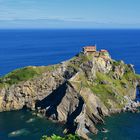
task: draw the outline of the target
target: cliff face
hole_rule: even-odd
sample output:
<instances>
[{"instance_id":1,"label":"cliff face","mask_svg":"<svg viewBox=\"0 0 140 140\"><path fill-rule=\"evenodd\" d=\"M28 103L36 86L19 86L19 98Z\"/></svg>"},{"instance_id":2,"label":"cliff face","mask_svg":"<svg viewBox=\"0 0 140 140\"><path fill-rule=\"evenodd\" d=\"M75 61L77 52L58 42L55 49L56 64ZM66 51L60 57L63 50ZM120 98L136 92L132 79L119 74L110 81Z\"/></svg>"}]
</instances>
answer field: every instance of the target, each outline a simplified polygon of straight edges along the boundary
<instances>
[{"instance_id":1,"label":"cliff face","mask_svg":"<svg viewBox=\"0 0 140 140\"><path fill-rule=\"evenodd\" d=\"M29 67L17 70L12 72L5 76L0 79L0 111L18 110L26 107L32 110L36 110L48 118L56 121L65 123L67 128L66 130L69 132L77 132L81 137L87 138L85 131L86 129L91 132L97 133L97 128L96 130L95 124L103 122L103 117L119 111L123 109L131 100L135 99L136 93L136 87L140 85L140 79L138 75L136 75L132 66L126 64L122 61L115 61L111 59L106 59L99 57L95 57L91 55L86 55L81 53L69 60L61 63L57 65L45 67Z\"/></svg>"}]
</instances>

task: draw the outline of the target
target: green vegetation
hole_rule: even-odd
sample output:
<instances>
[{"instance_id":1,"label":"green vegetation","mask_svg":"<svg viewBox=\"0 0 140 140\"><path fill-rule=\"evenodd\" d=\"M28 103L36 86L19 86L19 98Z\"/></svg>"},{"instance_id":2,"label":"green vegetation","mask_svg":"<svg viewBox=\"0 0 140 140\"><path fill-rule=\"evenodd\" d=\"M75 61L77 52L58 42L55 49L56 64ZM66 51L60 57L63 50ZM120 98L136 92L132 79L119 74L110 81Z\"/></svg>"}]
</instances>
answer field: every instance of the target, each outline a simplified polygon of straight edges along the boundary
<instances>
[{"instance_id":1,"label":"green vegetation","mask_svg":"<svg viewBox=\"0 0 140 140\"><path fill-rule=\"evenodd\" d=\"M91 54L87 55L80 53L78 57L79 57L81 62L83 63L88 61L92 61L93 57L93 55Z\"/></svg>"},{"instance_id":2,"label":"green vegetation","mask_svg":"<svg viewBox=\"0 0 140 140\"><path fill-rule=\"evenodd\" d=\"M100 55L106 56L110 56L108 52L100 52Z\"/></svg>"},{"instance_id":3,"label":"green vegetation","mask_svg":"<svg viewBox=\"0 0 140 140\"><path fill-rule=\"evenodd\" d=\"M116 66L118 66L122 64L121 61L113 61L113 65Z\"/></svg>"},{"instance_id":4,"label":"green vegetation","mask_svg":"<svg viewBox=\"0 0 140 140\"><path fill-rule=\"evenodd\" d=\"M108 108L110 108L110 104L108 102L109 100L113 102L116 107L117 108L121 108L123 104L122 103L122 98L125 93L126 93L126 89L123 86L121 82L121 80L116 80L112 78L108 75L101 73L98 72L96 73L97 77L95 81L96 84L92 85L90 85L90 88L93 92L95 94L99 97ZM101 83L102 82L104 83Z\"/></svg>"},{"instance_id":5,"label":"green vegetation","mask_svg":"<svg viewBox=\"0 0 140 140\"><path fill-rule=\"evenodd\" d=\"M22 68L20 69L15 70L0 78L0 87L4 87L3 86L16 84L22 81L25 81L36 77L40 75L45 72L50 71L55 69L58 65L53 65L55 66L51 65L53 66L44 66L36 67L34 66L30 67L32 66Z\"/></svg>"},{"instance_id":6,"label":"green vegetation","mask_svg":"<svg viewBox=\"0 0 140 140\"><path fill-rule=\"evenodd\" d=\"M82 53L79 53L78 55L69 60L68 65L68 67L70 67L76 70L76 71L80 71L79 70L81 66L81 64L88 62L93 60L93 55L92 54L86 55Z\"/></svg>"},{"instance_id":7,"label":"green vegetation","mask_svg":"<svg viewBox=\"0 0 140 140\"><path fill-rule=\"evenodd\" d=\"M140 75L136 74L135 73L136 79L139 79L140 81Z\"/></svg>"},{"instance_id":8,"label":"green vegetation","mask_svg":"<svg viewBox=\"0 0 140 140\"><path fill-rule=\"evenodd\" d=\"M80 73L76 78L74 83L79 91L81 88L82 87L90 88L93 92L95 94L100 98L105 105L109 108L112 107L109 105L112 105L116 107L117 108L121 108L125 105L126 101L124 98L124 96L128 94L129 87L130 88L134 88L135 85L133 83L135 80L139 78L140 80L140 76L133 73L132 68L128 65L124 64L123 61L112 61L112 65L114 66L112 71L111 71L107 74L102 73L100 72L96 72L96 79L94 79L91 81L89 81L87 76L83 73ZM69 66L74 68L76 69L80 68L81 63L85 63L92 60L93 56L91 55L83 55L81 52L79 55L70 61ZM124 75L123 73L122 71L124 71Z\"/></svg>"},{"instance_id":9,"label":"green vegetation","mask_svg":"<svg viewBox=\"0 0 140 140\"><path fill-rule=\"evenodd\" d=\"M82 86L90 88L93 92L95 94L102 100L105 105L109 108L111 107L111 105L115 106L117 108L122 108L125 104L126 100L125 102L124 96L128 94L128 88L132 87L132 88L134 87L133 82L135 79L136 81L136 77L140 77L139 75L136 75L131 71L128 72L121 77L121 79L117 79L113 78L113 73L112 70L109 74L105 74L100 72L96 72L96 79L92 82L88 81L83 75L80 75L79 81L82 81Z\"/></svg>"},{"instance_id":10,"label":"green vegetation","mask_svg":"<svg viewBox=\"0 0 140 140\"><path fill-rule=\"evenodd\" d=\"M124 103L121 102L123 97L123 96L118 93L119 92L113 91L113 87L110 85L101 85L97 84L97 85L92 87L91 89L93 92L93 93L97 95L106 106L106 107L110 108L111 106L112 105L116 107L117 108L122 108L122 107ZM107 102L110 101L111 101L111 103Z\"/></svg>"},{"instance_id":11,"label":"green vegetation","mask_svg":"<svg viewBox=\"0 0 140 140\"><path fill-rule=\"evenodd\" d=\"M71 135L64 136L66 137L62 137L55 135L50 136L52 137L44 136L40 139L42 140L81 140L79 136L70 134Z\"/></svg>"}]
</instances>

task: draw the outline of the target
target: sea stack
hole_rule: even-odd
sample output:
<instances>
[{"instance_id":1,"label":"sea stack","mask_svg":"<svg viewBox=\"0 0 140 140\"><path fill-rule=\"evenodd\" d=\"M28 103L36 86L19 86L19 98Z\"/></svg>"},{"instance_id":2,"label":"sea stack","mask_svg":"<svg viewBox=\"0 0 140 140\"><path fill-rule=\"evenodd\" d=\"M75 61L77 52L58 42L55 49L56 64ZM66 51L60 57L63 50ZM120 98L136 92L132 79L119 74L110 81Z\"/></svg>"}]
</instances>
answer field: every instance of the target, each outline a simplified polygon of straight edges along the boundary
<instances>
[{"instance_id":1,"label":"sea stack","mask_svg":"<svg viewBox=\"0 0 140 140\"><path fill-rule=\"evenodd\" d=\"M97 51L96 46L85 46L82 52L75 56L71 59L56 65L36 67L31 67L33 66L18 69L0 78L0 111L18 110L23 108L27 108L31 110L35 110L40 114L51 120L58 122L65 123L67 133L76 133L83 138L88 139L86 132L91 132L96 134L98 131L96 127L96 123L104 123L103 117L111 115L113 113L117 113L123 110L129 110L135 102L133 101L136 96L136 88L140 86L140 76L136 74L134 70L131 65L127 64L122 61L116 61L112 59L108 51L104 49ZM139 104L135 104L136 108Z\"/></svg>"}]
</instances>

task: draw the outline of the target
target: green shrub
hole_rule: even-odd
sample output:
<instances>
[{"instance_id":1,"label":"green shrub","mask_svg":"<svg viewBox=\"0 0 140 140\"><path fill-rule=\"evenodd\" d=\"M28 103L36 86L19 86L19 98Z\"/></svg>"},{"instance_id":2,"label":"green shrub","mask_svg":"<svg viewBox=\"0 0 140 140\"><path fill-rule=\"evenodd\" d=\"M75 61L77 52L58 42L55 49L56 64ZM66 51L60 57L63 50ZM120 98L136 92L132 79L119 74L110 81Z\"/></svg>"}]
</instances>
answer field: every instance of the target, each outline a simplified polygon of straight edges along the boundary
<instances>
[{"instance_id":1,"label":"green shrub","mask_svg":"<svg viewBox=\"0 0 140 140\"><path fill-rule=\"evenodd\" d=\"M62 137L55 135L50 136L52 137L44 136L40 139L42 140L80 140L80 137L79 136L70 134L71 135L64 136L66 137Z\"/></svg>"}]
</instances>

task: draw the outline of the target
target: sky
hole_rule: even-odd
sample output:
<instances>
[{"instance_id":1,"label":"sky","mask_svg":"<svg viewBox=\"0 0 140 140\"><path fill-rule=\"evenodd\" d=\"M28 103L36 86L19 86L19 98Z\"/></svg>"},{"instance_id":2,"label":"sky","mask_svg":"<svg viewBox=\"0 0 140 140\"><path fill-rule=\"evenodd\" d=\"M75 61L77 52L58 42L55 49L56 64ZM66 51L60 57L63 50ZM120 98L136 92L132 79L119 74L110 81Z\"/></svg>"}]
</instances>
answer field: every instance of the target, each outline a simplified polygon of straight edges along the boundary
<instances>
[{"instance_id":1,"label":"sky","mask_svg":"<svg viewBox=\"0 0 140 140\"><path fill-rule=\"evenodd\" d=\"M0 27L1 29L10 28L140 28L140 0L0 0Z\"/></svg>"}]
</instances>

